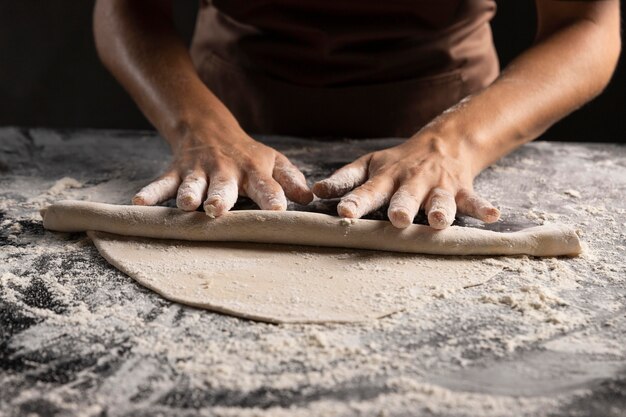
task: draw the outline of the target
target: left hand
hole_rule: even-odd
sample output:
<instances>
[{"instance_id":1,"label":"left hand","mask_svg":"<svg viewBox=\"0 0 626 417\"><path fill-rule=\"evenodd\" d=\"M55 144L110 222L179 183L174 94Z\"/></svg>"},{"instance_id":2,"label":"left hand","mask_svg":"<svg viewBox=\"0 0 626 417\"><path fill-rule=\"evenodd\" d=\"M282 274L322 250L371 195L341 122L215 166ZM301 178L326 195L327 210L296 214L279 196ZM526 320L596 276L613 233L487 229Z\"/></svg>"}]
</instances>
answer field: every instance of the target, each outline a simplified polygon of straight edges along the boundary
<instances>
[{"instance_id":1,"label":"left hand","mask_svg":"<svg viewBox=\"0 0 626 417\"><path fill-rule=\"evenodd\" d=\"M434 131L426 128L402 144L388 149L367 154L338 170L330 177L314 184L313 193L321 198L342 197L337 209L340 216L350 218L358 218L389 203L388 216L393 225L399 228L409 227L421 206L425 210L430 226L437 229L444 229L453 223L457 211L489 223L497 221L501 213L492 204L473 192L473 180L480 170L477 160L478 155L467 140L455 138L443 137Z\"/></svg>"}]
</instances>

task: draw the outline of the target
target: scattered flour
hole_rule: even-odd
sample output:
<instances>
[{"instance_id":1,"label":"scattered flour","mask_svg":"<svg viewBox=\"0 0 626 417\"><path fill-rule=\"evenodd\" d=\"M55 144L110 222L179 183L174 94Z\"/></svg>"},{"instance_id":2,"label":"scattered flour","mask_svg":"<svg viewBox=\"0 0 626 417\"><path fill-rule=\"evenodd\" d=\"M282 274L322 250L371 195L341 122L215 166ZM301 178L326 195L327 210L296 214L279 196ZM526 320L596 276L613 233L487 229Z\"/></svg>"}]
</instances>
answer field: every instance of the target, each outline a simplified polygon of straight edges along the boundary
<instances>
[{"instance_id":1,"label":"scattered flour","mask_svg":"<svg viewBox=\"0 0 626 417\"><path fill-rule=\"evenodd\" d=\"M579 191L571 189L567 189L569 190L565 190L563 193L568 196L571 197L578 199L582 197L581 193Z\"/></svg>"},{"instance_id":2,"label":"scattered flour","mask_svg":"<svg viewBox=\"0 0 626 417\"><path fill-rule=\"evenodd\" d=\"M65 192L66 190L76 188L80 188L84 185L76 179L69 177L65 177L56 181L52 187L47 190L46 194L50 196L57 196Z\"/></svg>"},{"instance_id":3,"label":"scattered flour","mask_svg":"<svg viewBox=\"0 0 626 417\"><path fill-rule=\"evenodd\" d=\"M67 155L93 146L101 160L84 167L76 161L64 169L76 178L90 178L82 187L69 179L50 186L46 176L56 168L54 178L62 177L51 158L37 157L43 173L33 178L11 173L1 179L0 209L5 216L0 226L2 233L16 238L0 248L0 307L3 313L22 314L31 327L15 330L8 340L12 363L24 364L26 372L0 372L0 416L37 407L59 410L58 415L127 415L308 416L532 416L561 414L563 404L571 404L582 391L574 389L532 396L474 392L433 381L444 373L460 380L465 370L499 370L498 363L508 363L523 375L538 373L547 378L537 380L537 391L553 389L553 381L577 372L576 362L528 363L522 354L540 351L569 355L585 364L623 364L626 359L623 338L626 322L623 311L626 282L623 192L623 160L597 149L553 144L532 144L483 174L476 191L505 206L503 220L518 220L526 215L534 224L555 219L582 227L591 250L577 259L496 258L487 260L505 268L502 273L482 285L451 293L432 287L425 305L367 324L343 325L271 325L240 320L166 302L103 263L89 241L71 235L45 233L26 221L38 221L37 205L63 198L127 203L137 189L161 170L168 160L164 150L156 152L156 138L150 137L135 148L127 144L140 138L89 133L61 140L54 135L34 134L34 146L47 148L45 155ZM539 187L543 173L536 154L546 151L551 168L565 174L552 176ZM105 167L112 160L120 160L120 173L90 171L95 165ZM579 197L553 199L544 195L561 195L573 185L585 192ZM514 389L520 374L497 374ZM147 169L138 173L139 151ZM236 404L258 401L259 407L240 407ZM608 378L610 374L598 374L590 384ZM326 143L322 155L334 155ZM504 184L518 184L520 189L500 186Z\"/></svg>"}]
</instances>

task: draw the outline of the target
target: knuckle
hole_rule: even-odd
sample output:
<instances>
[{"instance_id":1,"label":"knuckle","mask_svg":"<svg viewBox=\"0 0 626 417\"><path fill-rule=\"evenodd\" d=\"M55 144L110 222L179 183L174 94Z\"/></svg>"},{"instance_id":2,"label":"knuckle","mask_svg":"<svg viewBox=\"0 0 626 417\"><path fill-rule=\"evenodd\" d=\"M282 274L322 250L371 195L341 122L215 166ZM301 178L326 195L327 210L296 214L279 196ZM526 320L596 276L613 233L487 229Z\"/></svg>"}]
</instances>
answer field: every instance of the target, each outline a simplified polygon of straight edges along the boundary
<instances>
[{"instance_id":1,"label":"knuckle","mask_svg":"<svg viewBox=\"0 0 626 417\"><path fill-rule=\"evenodd\" d=\"M262 175L251 175L248 179L248 184L250 189L255 189L260 190L264 192L273 192L276 187L275 185L275 181L271 178L261 174Z\"/></svg>"},{"instance_id":2,"label":"knuckle","mask_svg":"<svg viewBox=\"0 0 626 417\"><path fill-rule=\"evenodd\" d=\"M275 166L271 175L277 179L281 178L282 179L288 179L293 177L294 175L294 171L289 169L289 168L282 166Z\"/></svg>"},{"instance_id":3,"label":"knuckle","mask_svg":"<svg viewBox=\"0 0 626 417\"><path fill-rule=\"evenodd\" d=\"M407 168L404 172L406 178L411 178L411 179L422 175L424 171L424 170L421 164L417 165L413 165Z\"/></svg>"},{"instance_id":4,"label":"knuckle","mask_svg":"<svg viewBox=\"0 0 626 417\"><path fill-rule=\"evenodd\" d=\"M274 176L278 182L300 187L304 186L305 180L304 175L300 171L296 170L275 170Z\"/></svg>"},{"instance_id":5,"label":"knuckle","mask_svg":"<svg viewBox=\"0 0 626 417\"><path fill-rule=\"evenodd\" d=\"M339 205L344 206L347 204L353 204L357 206L361 205L362 203L362 197L357 194L353 192L343 197L340 202Z\"/></svg>"},{"instance_id":6,"label":"knuckle","mask_svg":"<svg viewBox=\"0 0 626 417\"><path fill-rule=\"evenodd\" d=\"M473 199L478 197L477 195L473 193L473 191L467 188L463 187L462 187L458 190L457 194L457 198L460 199Z\"/></svg>"},{"instance_id":7,"label":"knuckle","mask_svg":"<svg viewBox=\"0 0 626 417\"><path fill-rule=\"evenodd\" d=\"M222 172L228 170L231 164L224 159L218 159L214 160L209 163L207 163L206 170L212 173Z\"/></svg>"},{"instance_id":8,"label":"knuckle","mask_svg":"<svg viewBox=\"0 0 626 417\"><path fill-rule=\"evenodd\" d=\"M355 190L355 193L361 193L359 194L366 193L372 193L376 191L376 185L372 180L368 180L368 181Z\"/></svg>"},{"instance_id":9,"label":"knuckle","mask_svg":"<svg viewBox=\"0 0 626 417\"><path fill-rule=\"evenodd\" d=\"M263 165L254 160L246 159L240 163L240 168L250 176L258 176L256 177L262 176L264 172Z\"/></svg>"},{"instance_id":10,"label":"knuckle","mask_svg":"<svg viewBox=\"0 0 626 417\"><path fill-rule=\"evenodd\" d=\"M275 164L278 165L284 166L287 168L293 166L289 159L285 156L279 152L275 151Z\"/></svg>"},{"instance_id":11,"label":"knuckle","mask_svg":"<svg viewBox=\"0 0 626 417\"><path fill-rule=\"evenodd\" d=\"M206 181L206 176L202 173L195 172L186 176L184 182L187 183L201 183Z\"/></svg>"},{"instance_id":12,"label":"knuckle","mask_svg":"<svg viewBox=\"0 0 626 417\"><path fill-rule=\"evenodd\" d=\"M225 182L237 178L237 171L232 169L221 169L219 170L212 170L209 175L210 181L214 182L218 182L220 183Z\"/></svg>"},{"instance_id":13,"label":"knuckle","mask_svg":"<svg viewBox=\"0 0 626 417\"><path fill-rule=\"evenodd\" d=\"M401 186L398 190L394 195L398 201L399 200L404 200L406 199L417 200L417 193L408 186L404 185L406 186Z\"/></svg>"},{"instance_id":14,"label":"knuckle","mask_svg":"<svg viewBox=\"0 0 626 417\"><path fill-rule=\"evenodd\" d=\"M445 188L439 187L433 191L434 195L435 195L439 198L444 199L448 199L453 198L453 194Z\"/></svg>"},{"instance_id":15,"label":"knuckle","mask_svg":"<svg viewBox=\"0 0 626 417\"><path fill-rule=\"evenodd\" d=\"M358 158L351 164L348 165L353 165L357 167L361 167L373 164L380 159L379 155L380 153L378 150L377 152L373 152L365 154Z\"/></svg>"}]
</instances>

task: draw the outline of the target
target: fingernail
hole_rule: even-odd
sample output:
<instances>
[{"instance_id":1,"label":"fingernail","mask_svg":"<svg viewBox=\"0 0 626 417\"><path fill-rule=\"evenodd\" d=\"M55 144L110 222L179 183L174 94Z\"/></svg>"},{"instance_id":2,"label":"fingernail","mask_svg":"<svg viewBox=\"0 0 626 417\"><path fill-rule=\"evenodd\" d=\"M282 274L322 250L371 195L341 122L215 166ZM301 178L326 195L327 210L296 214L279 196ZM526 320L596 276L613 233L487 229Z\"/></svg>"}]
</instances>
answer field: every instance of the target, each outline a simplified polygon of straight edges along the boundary
<instances>
[{"instance_id":1,"label":"fingernail","mask_svg":"<svg viewBox=\"0 0 626 417\"><path fill-rule=\"evenodd\" d=\"M204 210L206 214L208 217L213 219L217 217L219 212L218 208L216 206L212 205L206 205L205 203L204 208Z\"/></svg>"},{"instance_id":2,"label":"fingernail","mask_svg":"<svg viewBox=\"0 0 626 417\"><path fill-rule=\"evenodd\" d=\"M285 204L279 200L275 199L271 199L269 202L270 208L270 210L277 211L281 211L286 210Z\"/></svg>"},{"instance_id":3,"label":"fingernail","mask_svg":"<svg viewBox=\"0 0 626 417\"><path fill-rule=\"evenodd\" d=\"M489 222L490 223L494 222L498 220L500 216L500 211L496 208L488 208L484 210L482 215L485 222Z\"/></svg>"},{"instance_id":4,"label":"fingernail","mask_svg":"<svg viewBox=\"0 0 626 417\"><path fill-rule=\"evenodd\" d=\"M215 218L219 216L223 213L223 203L221 199L217 198L212 198L211 200L207 200L204 204L204 208L206 215L210 218Z\"/></svg>"},{"instance_id":5,"label":"fingernail","mask_svg":"<svg viewBox=\"0 0 626 417\"><path fill-rule=\"evenodd\" d=\"M322 198L326 198L328 195L328 188L325 179L314 184L312 188L313 193L318 196Z\"/></svg>"},{"instance_id":6,"label":"fingernail","mask_svg":"<svg viewBox=\"0 0 626 417\"><path fill-rule=\"evenodd\" d=\"M352 218L357 217L357 206L354 202L350 201L343 201L339 203L338 208L338 214L343 217L348 217Z\"/></svg>"},{"instance_id":7,"label":"fingernail","mask_svg":"<svg viewBox=\"0 0 626 417\"><path fill-rule=\"evenodd\" d=\"M143 197L138 195L137 195L133 197L132 202L133 205L145 205L145 201Z\"/></svg>"},{"instance_id":8,"label":"fingernail","mask_svg":"<svg viewBox=\"0 0 626 417\"><path fill-rule=\"evenodd\" d=\"M412 224L412 220L409 215L409 213L405 210L399 209L395 209L390 214L390 219L393 225L400 228L405 228Z\"/></svg>"},{"instance_id":9,"label":"fingernail","mask_svg":"<svg viewBox=\"0 0 626 417\"><path fill-rule=\"evenodd\" d=\"M312 192L307 190L302 190L304 191L300 192L299 199L301 204L306 205L313 201L314 197L313 193Z\"/></svg>"},{"instance_id":10,"label":"fingernail","mask_svg":"<svg viewBox=\"0 0 626 417\"><path fill-rule=\"evenodd\" d=\"M428 216L429 225L433 228L437 229L441 229L446 228L449 224L448 220L445 213L441 211L431 211Z\"/></svg>"},{"instance_id":11,"label":"fingernail","mask_svg":"<svg viewBox=\"0 0 626 417\"><path fill-rule=\"evenodd\" d=\"M196 204L196 199L193 194L187 194L180 196L177 200L177 206L182 209L185 210L195 210L198 204Z\"/></svg>"}]
</instances>

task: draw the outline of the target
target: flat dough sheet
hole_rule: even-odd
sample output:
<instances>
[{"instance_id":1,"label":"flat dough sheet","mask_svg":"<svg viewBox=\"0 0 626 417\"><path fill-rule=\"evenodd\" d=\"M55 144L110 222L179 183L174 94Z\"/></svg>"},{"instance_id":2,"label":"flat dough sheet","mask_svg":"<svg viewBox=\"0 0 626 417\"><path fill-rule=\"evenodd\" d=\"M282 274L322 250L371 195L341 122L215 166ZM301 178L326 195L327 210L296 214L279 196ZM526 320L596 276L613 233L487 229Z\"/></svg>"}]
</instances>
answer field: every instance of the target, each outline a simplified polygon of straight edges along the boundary
<instances>
[{"instance_id":1,"label":"flat dough sheet","mask_svg":"<svg viewBox=\"0 0 626 417\"><path fill-rule=\"evenodd\" d=\"M439 293L449 293L483 283L502 270L486 258L447 257L335 248L321 248L286 245L223 242L219 243L139 238L89 231L89 235L102 255L113 265L140 283L170 300L235 316L276 323L305 323L358 322L382 317L410 308L418 308Z\"/></svg>"}]
</instances>

